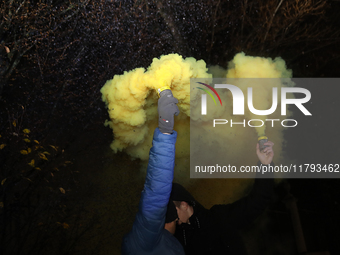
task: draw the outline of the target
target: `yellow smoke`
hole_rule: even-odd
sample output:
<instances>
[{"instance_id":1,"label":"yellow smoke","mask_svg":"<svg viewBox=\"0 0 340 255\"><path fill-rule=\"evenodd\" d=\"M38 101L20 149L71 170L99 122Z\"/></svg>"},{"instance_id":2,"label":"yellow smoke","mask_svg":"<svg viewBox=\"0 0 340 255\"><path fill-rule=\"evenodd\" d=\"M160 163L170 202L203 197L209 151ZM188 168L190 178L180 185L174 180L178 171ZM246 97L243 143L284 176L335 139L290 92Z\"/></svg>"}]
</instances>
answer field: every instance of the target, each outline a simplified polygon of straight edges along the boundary
<instances>
[{"instance_id":1,"label":"yellow smoke","mask_svg":"<svg viewBox=\"0 0 340 255\"><path fill-rule=\"evenodd\" d=\"M217 203L231 202L240 197L244 189L251 180L234 180L230 179L210 180L205 179L197 180L190 180L189 166L190 156L189 151L190 147L190 78L201 78L222 77L235 81L239 78L272 78L291 77L292 73L287 69L284 61L280 58L273 59L247 56L243 53L239 53L229 63L227 71L220 67L211 67L208 73L205 61L192 58L184 59L177 54L170 54L153 59L152 63L148 69L140 68L125 72L121 75L115 75L112 80L107 81L101 90L102 100L106 103L110 119L105 124L113 130L114 140L111 145L114 152L125 150L133 158L139 158L146 162L148 157L154 130L158 124L157 104L158 96L155 90L166 85L170 87L174 95L179 101L178 106L181 112L179 116L175 117L175 130L179 133L176 145L176 156L175 181L185 184L198 200L207 206ZM282 162L283 128L280 124L274 128L255 128L246 127L232 128L227 131L221 128L219 140L215 137L203 136L208 146L212 142L230 144L230 148L224 152L232 165L254 165L257 161L255 150L258 135L266 134L275 144L275 162ZM282 84L252 84L254 107L260 110L270 109L272 97L272 87L278 87L279 91ZM246 113L241 119L266 119L268 116L252 116L245 106ZM240 79L237 84L231 83L240 87L247 96L246 88L249 84ZM276 110L271 119L280 118L280 111ZM229 116L237 121L236 116ZM193 112L191 118L196 119ZM230 110L232 105L226 105ZM221 110L221 108L215 107L215 109ZM233 100L228 100L230 104Z\"/></svg>"},{"instance_id":2,"label":"yellow smoke","mask_svg":"<svg viewBox=\"0 0 340 255\"><path fill-rule=\"evenodd\" d=\"M247 56L243 53L238 53L228 64L228 69L226 70L218 66L212 66L209 70L213 75L215 77L227 77L227 83L238 86L242 91L244 95L248 94L247 90L248 86L253 88L253 104L256 110L268 110L272 105L272 90L275 86L280 93L281 87L288 85L286 84L282 84L282 80L276 78L292 78L292 71L287 69L285 62L282 58L278 57L274 59L258 57ZM245 106L245 115L246 119L259 119L263 120L265 124L261 127L254 127L259 137L265 135L266 124L265 119L269 116L261 116L252 114ZM279 108L269 117L272 119L278 119L281 117ZM278 106L280 106L281 99L278 95ZM232 109L231 104L225 108ZM247 104L246 97L244 102ZM230 97L229 103L232 102ZM232 80L229 83L228 80ZM234 116L230 116L231 119ZM256 123L257 126L260 123Z\"/></svg>"},{"instance_id":3,"label":"yellow smoke","mask_svg":"<svg viewBox=\"0 0 340 255\"><path fill-rule=\"evenodd\" d=\"M257 57L245 56L244 52L235 56L233 60L229 64L229 68L226 75L227 78L292 78L292 70L287 70L284 59L278 57L274 59ZM279 79L269 79L267 83L264 79L259 79L259 83L253 82L257 79L249 79L253 84L247 84L246 79L242 79L238 86L246 96L246 88L250 86L253 87L253 95L259 95L253 97L253 103L255 108L261 110L269 109L271 107L272 91L272 87L277 87L279 91L283 85L282 84ZM253 115L250 111L246 111L245 116L249 119L260 119L264 120L268 117L264 116ZM266 124L261 127L257 127L255 128L259 136L265 135ZM278 110L276 116L272 116L273 119L280 117ZM278 103L280 103L280 96L278 99Z\"/></svg>"},{"instance_id":4,"label":"yellow smoke","mask_svg":"<svg viewBox=\"0 0 340 255\"><path fill-rule=\"evenodd\" d=\"M157 109L158 96L155 90L164 86L170 86L174 96L179 100L178 106L181 113L176 119L175 129L179 132L177 146L186 144L187 149L188 147L187 135L189 132L190 98L190 78L210 78L212 74L208 74L206 64L203 60L196 60L193 58L188 58L184 59L177 54L170 54L159 58L155 58L148 69L140 68L127 72L122 75L115 75L113 79L106 82L101 90L102 96L102 100L106 103L110 118L105 124L112 128L114 135L114 140L110 147L116 152L125 149L133 157L147 161L153 133L158 124ZM186 150L177 149L177 156L188 156L190 151Z\"/></svg>"}]
</instances>

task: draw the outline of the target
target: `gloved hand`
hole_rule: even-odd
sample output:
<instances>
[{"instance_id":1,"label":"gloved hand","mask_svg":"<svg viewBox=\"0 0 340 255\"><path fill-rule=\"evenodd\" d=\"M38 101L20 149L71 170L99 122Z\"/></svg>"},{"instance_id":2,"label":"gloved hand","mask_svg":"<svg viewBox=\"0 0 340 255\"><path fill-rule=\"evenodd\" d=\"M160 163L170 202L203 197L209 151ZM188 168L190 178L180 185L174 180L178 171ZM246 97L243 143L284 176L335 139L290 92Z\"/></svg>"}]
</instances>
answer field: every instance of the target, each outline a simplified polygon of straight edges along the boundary
<instances>
[{"instance_id":1,"label":"gloved hand","mask_svg":"<svg viewBox=\"0 0 340 255\"><path fill-rule=\"evenodd\" d=\"M177 106L178 100L174 98L172 93L171 90L167 89L160 92L160 97L158 101L159 126L159 130L163 133L167 133L171 134L173 133L174 119L174 115L178 116L180 112Z\"/></svg>"}]
</instances>

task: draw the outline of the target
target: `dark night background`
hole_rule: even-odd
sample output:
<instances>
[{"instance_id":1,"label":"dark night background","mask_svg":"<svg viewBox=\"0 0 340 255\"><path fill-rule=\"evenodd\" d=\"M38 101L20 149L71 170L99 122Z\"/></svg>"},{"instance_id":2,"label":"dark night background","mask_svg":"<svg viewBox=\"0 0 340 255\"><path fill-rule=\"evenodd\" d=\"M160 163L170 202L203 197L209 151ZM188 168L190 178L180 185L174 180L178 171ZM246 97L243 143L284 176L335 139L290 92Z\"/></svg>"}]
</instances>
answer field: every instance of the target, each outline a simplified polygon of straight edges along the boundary
<instances>
[{"instance_id":1,"label":"dark night background","mask_svg":"<svg viewBox=\"0 0 340 255\"><path fill-rule=\"evenodd\" d=\"M282 57L295 77L340 77L340 1L332 0L241 1L237 0L139 1L42 0L36 1L0 0L0 248L0 254L119 254L122 236L131 227L145 178L139 174L140 163L132 160L124 153L113 154L109 147L112 137L111 130L102 125L108 117L99 89L113 76L138 67L148 67L154 58L164 54L175 53L204 60L207 64L225 67L235 54L242 51L249 55L265 57ZM290 215L283 201L287 198L287 186L296 199L308 252L327 251L331 254L339 254L340 179L291 179L283 182L276 188L275 197L265 214L244 234L250 254L298 254ZM330 93L321 88L312 88L312 103L307 107L316 116L299 124L299 128L286 131L287 155L298 162L335 163L339 156L339 88ZM34 167L27 165L34 160ZM21 154L24 149L28 154Z\"/></svg>"}]
</instances>

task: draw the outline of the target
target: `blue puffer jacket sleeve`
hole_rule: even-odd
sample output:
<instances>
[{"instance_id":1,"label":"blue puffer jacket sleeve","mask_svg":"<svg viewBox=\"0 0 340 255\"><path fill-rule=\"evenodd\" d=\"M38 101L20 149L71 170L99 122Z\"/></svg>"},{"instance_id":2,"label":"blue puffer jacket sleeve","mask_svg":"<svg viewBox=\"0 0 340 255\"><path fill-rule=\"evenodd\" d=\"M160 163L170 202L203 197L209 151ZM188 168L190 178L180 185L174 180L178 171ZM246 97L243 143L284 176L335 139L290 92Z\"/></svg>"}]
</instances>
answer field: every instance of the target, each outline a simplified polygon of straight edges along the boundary
<instances>
[{"instance_id":1,"label":"blue puffer jacket sleeve","mask_svg":"<svg viewBox=\"0 0 340 255\"><path fill-rule=\"evenodd\" d=\"M153 251L158 244L162 236L162 231L164 231L165 216L172 187L175 157L175 145L177 137L177 133L175 131L170 135L162 134L157 127L153 137L153 146L150 151L146 178L139 205L139 210L137 214L131 231L125 238L126 245L129 246L129 250L131 251L131 245L144 252ZM123 254L124 252L124 243L123 245Z\"/></svg>"}]
</instances>

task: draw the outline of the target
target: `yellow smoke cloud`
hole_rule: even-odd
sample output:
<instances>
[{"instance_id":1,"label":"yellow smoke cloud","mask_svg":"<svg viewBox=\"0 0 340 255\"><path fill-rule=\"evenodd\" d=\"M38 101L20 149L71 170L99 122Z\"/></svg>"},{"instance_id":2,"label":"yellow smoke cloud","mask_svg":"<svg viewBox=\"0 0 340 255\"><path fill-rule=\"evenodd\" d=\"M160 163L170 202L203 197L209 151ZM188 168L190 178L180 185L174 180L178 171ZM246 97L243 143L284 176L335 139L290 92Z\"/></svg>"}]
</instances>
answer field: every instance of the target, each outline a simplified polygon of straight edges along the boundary
<instances>
[{"instance_id":1,"label":"yellow smoke cloud","mask_svg":"<svg viewBox=\"0 0 340 255\"><path fill-rule=\"evenodd\" d=\"M231 202L240 197L243 191L251 180L234 180L230 179L210 180L189 180L190 118L198 119L196 113L192 112L190 117L190 78L201 78L222 77L234 80L232 84L240 87L246 96L248 84L243 80L236 78L287 78L292 76L292 72L286 68L285 62L280 58L273 59L247 56L243 53L238 53L229 64L227 70L220 67L212 67L208 70L204 61L191 58L184 59L177 54L171 54L155 58L148 69L138 68L120 75L115 75L112 80L107 81L101 90L102 100L106 103L110 119L105 124L113 130L114 140L111 145L114 152L125 150L132 158L139 158L146 161L148 157L154 129L158 126L157 104L158 96L155 90L166 85L170 87L174 95L179 101L178 106L181 112L179 116L175 117L175 130L179 133L176 145L176 157L175 180L187 186L197 199L207 206L217 203ZM232 128L227 131L221 128L218 141L216 137L203 136L209 146L213 141L217 144L231 144L228 150L224 152L232 165L254 165L257 161L255 150L258 135L266 134L275 144L275 162L283 161L282 151L284 127L278 125L265 131L265 127L256 129L249 127ZM259 110L271 108L272 86L280 88L283 84L252 84L254 107ZM250 119L266 119L268 116L253 116L247 109L243 118ZM280 111L276 110L270 118L279 118ZM200 95L196 89L196 94L191 93L192 98ZM237 121L239 117L229 116ZM215 107L219 112L221 108ZM231 109L231 105L225 107ZM233 100L228 100L230 104Z\"/></svg>"},{"instance_id":2,"label":"yellow smoke cloud","mask_svg":"<svg viewBox=\"0 0 340 255\"><path fill-rule=\"evenodd\" d=\"M288 86L292 86L291 82L283 85L282 80L276 78L292 78L292 71L287 69L285 62L282 58L278 57L274 59L258 57L247 56L243 53L239 53L229 62L227 71L219 66L213 66L209 68L209 72L211 72L214 77L227 77L226 83L232 84L238 86L242 91L244 95L248 94L247 90L248 86L253 88L253 104L256 110L268 110L272 105L272 90L275 86L280 93L281 87ZM264 121L269 116L261 116L252 114L246 106L245 111L245 115L246 119L260 119ZM261 127L254 127L259 137L265 135L266 124ZM281 118L279 109L270 116L273 119L277 119ZM230 93L229 96L230 100L226 102L230 104L225 108L230 109L232 100ZM281 99L279 95L278 100L278 105L280 106ZM235 117L230 114L230 118ZM287 113L288 117L291 113ZM268 79L262 79L264 78L270 78Z\"/></svg>"},{"instance_id":3,"label":"yellow smoke cloud","mask_svg":"<svg viewBox=\"0 0 340 255\"><path fill-rule=\"evenodd\" d=\"M226 77L235 79L236 78L292 78L292 70L287 70L285 62L282 58L275 58L275 59L247 56L243 52L235 56L233 60L229 63L229 67L227 72ZM272 88L277 87L279 91L283 85L280 81L280 79L269 79L266 83L264 79L259 79L259 83L255 83L256 79L249 79L253 84L247 84L247 79L243 79L237 84L246 96L247 91L246 90L249 86L253 87L253 96L256 90L257 97L253 97L254 108L263 110L271 108ZM246 118L251 119L260 119L264 121L268 116L259 116L253 114L248 110L245 114ZM261 127L257 127L255 128L259 136L265 135L266 124ZM277 114L272 116L272 118L280 118L279 111L276 111ZM280 103L280 96L278 99L278 103Z\"/></svg>"},{"instance_id":4,"label":"yellow smoke cloud","mask_svg":"<svg viewBox=\"0 0 340 255\"><path fill-rule=\"evenodd\" d=\"M188 144L187 140L189 131L190 99L190 78L210 78L212 74L208 74L206 64L202 59L198 61L193 58L188 58L184 59L177 54L170 54L159 58L155 58L148 69L140 68L127 72L122 75L115 75L113 79L106 82L101 90L102 96L102 100L106 103L110 118L105 124L112 128L114 135L114 140L110 147L116 152L125 149L133 157L147 161L153 133L158 124L157 109L158 94L154 91L159 88L166 86L170 87L174 95L179 101L178 106L181 113L176 119L175 129L179 132L177 144L179 145ZM179 149L176 156L188 156L188 150L183 150Z\"/></svg>"}]
</instances>

